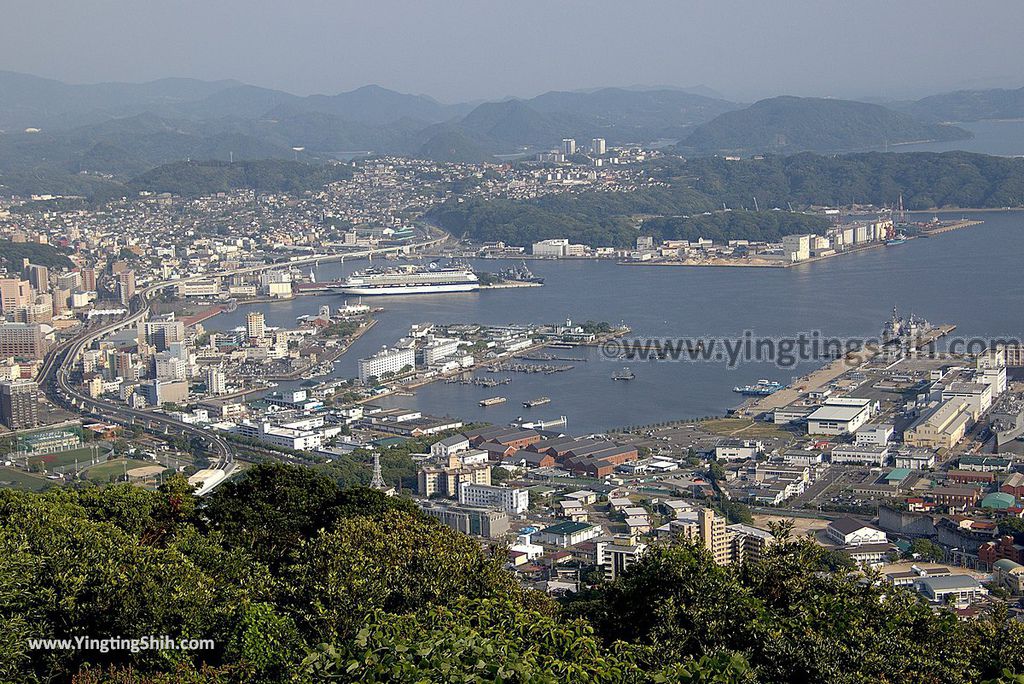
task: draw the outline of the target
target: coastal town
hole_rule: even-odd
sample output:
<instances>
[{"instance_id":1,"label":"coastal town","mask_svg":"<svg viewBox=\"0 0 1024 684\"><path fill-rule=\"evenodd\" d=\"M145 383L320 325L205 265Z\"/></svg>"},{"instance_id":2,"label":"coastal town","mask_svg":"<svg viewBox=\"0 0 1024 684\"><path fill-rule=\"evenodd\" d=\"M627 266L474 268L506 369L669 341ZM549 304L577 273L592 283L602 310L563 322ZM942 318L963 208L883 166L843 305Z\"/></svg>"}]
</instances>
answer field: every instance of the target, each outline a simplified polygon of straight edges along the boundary
<instances>
[{"instance_id":1,"label":"coastal town","mask_svg":"<svg viewBox=\"0 0 1024 684\"><path fill-rule=\"evenodd\" d=\"M266 684L328 682L371 684L1024 684L1024 340L1020 256L1024 251L1024 3L911 0L899 3L545 2L385 2L49 3L9 0L0 34L0 684Z\"/></svg>"},{"instance_id":2,"label":"coastal town","mask_svg":"<svg viewBox=\"0 0 1024 684\"><path fill-rule=\"evenodd\" d=\"M431 382L485 388L481 408L505 403L502 389L518 373L554 376L572 369L571 353L630 333L628 326L574 321L503 325L415 322L404 337L359 360L353 377L338 377L333 364L377 322L391 295L462 293L487 287L542 286L525 259L609 257L625 264L791 265L944 232L977 222L910 222L883 211L870 219L837 217L824 235L786 235L778 245L745 241L680 243L637 237L635 250L593 249L555 238L538 242L529 250L486 244L466 248L419 219L454 184L482 178L469 192L495 197L532 197L593 186L627 190L642 182L629 165L644 154L629 149L603 163L551 173L388 159L357 165L351 180L329 185L322 193L291 196L236 192L191 199L156 194L114 202L103 212L64 207L68 198L37 197L6 204L0 223L9 243L69 255L43 265L26 258L0 279L5 322L0 325L0 416L9 433L0 481L34 489L116 480L153 488L170 472L183 472L202 496L266 458L313 466L356 456L373 488L414 498L425 513L467 534L507 545L507 565L524 583L551 593L574 592L615 577L659 540L681 538L706 547L719 564L737 563L765 552L786 524L832 551L843 568L880 571L880 580L921 593L931 603L971 614L996 601L1012 602L1024 590L1024 546L1016 543L1024 483L1015 466L1024 455L1024 391L1007 373L1022 364L1020 347L994 348L976 355L922 353L953 328L895 314L885 327L885 345L834 361L802 382L753 385L748 399L722 417L577 435L568 431L566 416L521 418L511 424L485 424L393 404ZM260 305L294 299L311 305L291 326L270 325ZM521 259L496 275L477 272L457 259L483 256ZM319 264L347 259L365 264L344 279L317 282ZM393 481L384 478L380 460L403 449L410 469ZM220 331L217 316L245 311L243 326ZM567 149L538 161L560 163L577 152ZM316 305L317 297L344 296L339 305ZM550 402L548 396L523 401L524 410ZM629 368L612 379L634 378Z\"/></svg>"}]
</instances>

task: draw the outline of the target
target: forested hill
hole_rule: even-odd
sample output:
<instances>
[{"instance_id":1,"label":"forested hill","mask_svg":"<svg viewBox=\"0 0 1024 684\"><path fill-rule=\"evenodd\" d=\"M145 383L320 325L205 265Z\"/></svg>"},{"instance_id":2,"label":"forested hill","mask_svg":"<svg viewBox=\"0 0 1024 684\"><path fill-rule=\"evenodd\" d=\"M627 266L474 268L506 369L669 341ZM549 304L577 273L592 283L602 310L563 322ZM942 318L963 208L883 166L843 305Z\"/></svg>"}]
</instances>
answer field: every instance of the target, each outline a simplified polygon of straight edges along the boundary
<instances>
[{"instance_id":1,"label":"forested hill","mask_svg":"<svg viewBox=\"0 0 1024 684\"><path fill-rule=\"evenodd\" d=\"M772 528L778 541L762 557L739 566L716 566L706 550L684 543L654 545L619 579L562 602L523 587L504 567L502 549L490 549L422 514L412 501L363 488L340 488L336 481L302 466L254 465L241 480L226 483L204 500L194 498L184 477L171 477L155 492L125 484L37 493L0 489L0 680L7 682L262 684L285 682L530 682L736 684L923 682L966 684L1024 670L1024 627L1001 611L966 621L947 611L933 612L914 592L863 581L832 553L806 539L794 540L785 524ZM174 651L140 650L33 649L29 640L79 637L211 639L213 648Z\"/></svg>"},{"instance_id":2,"label":"forested hill","mask_svg":"<svg viewBox=\"0 0 1024 684\"><path fill-rule=\"evenodd\" d=\"M590 192L554 195L520 201L471 199L460 203L453 200L432 211L428 217L455 236L481 241L497 241L524 246L541 239L564 237L587 245L627 247L637 238L639 221L648 221L644 228L657 227L661 238L682 238L693 233L679 232L685 218L726 207L733 209L753 208L755 198L760 208L803 208L814 205L844 206L854 203L895 206L901 195L907 209L925 210L943 207L999 208L1024 206L1024 159L997 157L961 152L940 153L867 153L832 156L805 154L738 160L710 157L687 159L668 157L649 166L650 176L668 183L670 187L651 187L628 193ZM754 239L772 236L778 231L767 223L754 229L739 213L718 226L721 239ZM667 221L651 222L656 217L675 217Z\"/></svg>"},{"instance_id":3,"label":"forested hill","mask_svg":"<svg viewBox=\"0 0 1024 684\"><path fill-rule=\"evenodd\" d=\"M268 192L281 192L296 193L320 188L330 182L351 178L352 166L345 164L314 165L286 160L266 159L262 160L232 162L214 161L189 161L172 163L157 167L133 179L128 185L135 191L166 192L177 195L198 196L240 189L250 189Z\"/></svg>"},{"instance_id":4,"label":"forested hill","mask_svg":"<svg viewBox=\"0 0 1024 684\"><path fill-rule=\"evenodd\" d=\"M837 152L881 148L888 144L929 140L956 140L970 137L970 133L960 128L923 122L910 115L894 111L878 105L854 101L814 98L802 98L785 96L762 100L745 109L723 113L710 121L696 127L679 145L679 149L706 152L731 152L754 153L762 152L793 153L802 151Z\"/></svg>"},{"instance_id":5,"label":"forested hill","mask_svg":"<svg viewBox=\"0 0 1024 684\"><path fill-rule=\"evenodd\" d=\"M33 264L55 269L72 268L74 265L62 249L48 244L26 243L18 243L0 239L0 270L5 270L11 273L17 273L21 271L24 259L28 259Z\"/></svg>"},{"instance_id":6,"label":"forested hill","mask_svg":"<svg viewBox=\"0 0 1024 684\"><path fill-rule=\"evenodd\" d=\"M1012 89L962 90L927 97L901 106L903 110L924 120L941 121L972 121L990 119L1015 119L1024 117L1024 88Z\"/></svg>"}]
</instances>

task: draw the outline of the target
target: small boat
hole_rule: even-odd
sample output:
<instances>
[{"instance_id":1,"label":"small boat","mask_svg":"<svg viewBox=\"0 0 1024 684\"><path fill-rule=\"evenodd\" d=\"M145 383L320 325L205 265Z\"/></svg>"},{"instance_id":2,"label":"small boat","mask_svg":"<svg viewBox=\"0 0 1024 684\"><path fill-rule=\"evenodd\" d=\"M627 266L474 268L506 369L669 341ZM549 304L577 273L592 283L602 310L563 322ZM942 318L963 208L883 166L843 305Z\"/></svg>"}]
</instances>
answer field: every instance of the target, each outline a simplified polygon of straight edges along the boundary
<instances>
[{"instance_id":1,"label":"small boat","mask_svg":"<svg viewBox=\"0 0 1024 684\"><path fill-rule=\"evenodd\" d=\"M529 429L544 430L553 427L564 426L568 423L566 416L560 416L559 418L546 420L542 419L534 420L527 420L520 416L510 424L510 427L516 427L524 429Z\"/></svg>"},{"instance_id":2,"label":"small boat","mask_svg":"<svg viewBox=\"0 0 1024 684\"><path fill-rule=\"evenodd\" d=\"M886 246L894 246L906 243L908 239L902 235L898 235L884 242Z\"/></svg>"},{"instance_id":3,"label":"small boat","mask_svg":"<svg viewBox=\"0 0 1024 684\"><path fill-rule=\"evenodd\" d=\"M538 398L526 401L523 402L523 408L531 408L543 405L551 402L551 398L544 396Z\"/></svg>"},{"instance_id":4,"label":"small boat","mask_svg":"<svg viewBox=\"0 0 1024 684\"><path fill-rule=\"evenodd\" d=\"M485 407L501 404L506 402L508 400L504 397L499 396L493 397L482 400L479 403L480 406Z\"/></svg>"},{"instance_id":5,"label":"small boat","mask_svg":"<svg viewBox=\"0 0 1024 684\"><path fill-rule=\"evenodd\" d=\"M611 377L614 380L629 381L635 379L635 375L631 369L625 366L623 369L614 373Z\"/></svg>"}]
</instances>

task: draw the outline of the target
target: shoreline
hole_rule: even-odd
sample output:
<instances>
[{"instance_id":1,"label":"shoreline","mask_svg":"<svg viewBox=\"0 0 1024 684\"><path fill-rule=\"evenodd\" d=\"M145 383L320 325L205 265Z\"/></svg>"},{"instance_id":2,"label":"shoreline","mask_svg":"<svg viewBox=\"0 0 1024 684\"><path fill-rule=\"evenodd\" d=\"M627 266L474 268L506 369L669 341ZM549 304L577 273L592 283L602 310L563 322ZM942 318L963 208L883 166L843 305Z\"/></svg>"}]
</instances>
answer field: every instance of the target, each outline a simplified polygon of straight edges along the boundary
<instances>
[{"instance_id":1,"label":"shoreline","mask_svg":"<svg viewBox=\"0 0 1024 684\"><path fill-rule=\"evenodd\" d=\"M682 260L617 261L615 265L630 266L664 266L702 268L756 268L785 269L828 260L834 258L889 246L885 241L878 241L835 253L810 258L796 262L787 263L783 262L775 263L753 263L741 260L700 261ZM923 230L919 235L909 236L905 240L909 242L918 238L926 238L939 235L961 229L983 224L982 220L966 219L929 230Z\"/></svg>"},{"instance_id":2,"label":"shoreline","mask_svg":"<svg viewBox=\"0 0 1024 684\"><path fill-rule=\"evenodd\" d=\"M358 400L354 403L361 404L373 401L382 397L399 396L404 392L417 389L437 382L468 373L472 373L498 362L514 358L518 356L546 348L553 341L549 340L501 356L496 358L483 360L468 367L443 373L408 384L404 384L390 389L386 392ZM619 338L633 332L628 326L600 336L592 342L578 344L577 346L599 346L606 340Z\"/></svg>"}]
</instances>

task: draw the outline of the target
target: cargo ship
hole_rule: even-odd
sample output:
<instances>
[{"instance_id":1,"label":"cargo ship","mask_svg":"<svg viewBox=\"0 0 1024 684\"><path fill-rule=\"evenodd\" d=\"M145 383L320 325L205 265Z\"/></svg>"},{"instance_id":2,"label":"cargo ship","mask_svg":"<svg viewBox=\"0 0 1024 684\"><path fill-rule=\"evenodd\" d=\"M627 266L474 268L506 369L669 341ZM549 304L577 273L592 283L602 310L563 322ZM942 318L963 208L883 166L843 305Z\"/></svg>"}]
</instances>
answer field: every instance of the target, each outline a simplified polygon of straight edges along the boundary
<instances>
[{"instance_id":1,"label":"cargo ship","mask_svg":"<svg viewBox=\"0 0 1024 684\"><path fill-rule=\"evenodd\" d=\"M786 387L782 383L761 379L754 384L734 387L732 391L747 396L768 396Z\"/></svg>"},{"instance_id":2,"label":"cargo ship","mask_svg":"<svg viewBox=\"0 0 1024 684\"><path fill-rule=\"evenodd\" d=\"M501 404L506 402L508 400L504 397L499 396L493 397L482 400L478 403L482 407L486 407Z\"/></svg>"},{"instance_id":3,"label":"cargo ship","mask_svg":"<svg viewBox=\"0 0 1024 684\"><path fill-rule=\"evenodd\" d=\"M523 408L532 408L538 406L544 405L551 402L551 398L544 396L538 398L526 401L523 402Z\"/></svg>"},{"instance_id":4,"label":"cargo ship","mask_svg":"<svg viewBox=\"0 0 1024 684\"><path fill-rule=\"evenodd\" d=\"M616 372L611 376L613 380L630 381L635 379L635 375L632 370L626 367L621 370Z\"/></svg>"},{"instance_id":5,"label":"cargo ship","mask_svg":"<svg viewBox=\"0 0 1024 684\"><path fill-rule=\"evenodd\" d=\"M412 265L386 269L373 268L354 272L331 290L345 294L372 296L377 295L397 295L471 292L479 289L479 278L470 268L456 265L440 267L433 263L428 268Z\"/></svg>"}]
</instances>

